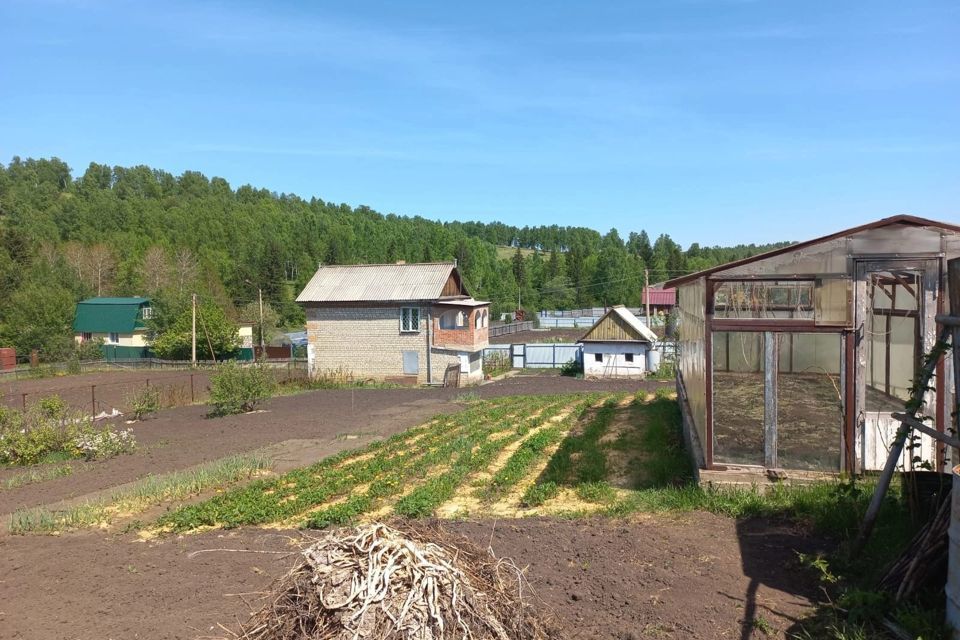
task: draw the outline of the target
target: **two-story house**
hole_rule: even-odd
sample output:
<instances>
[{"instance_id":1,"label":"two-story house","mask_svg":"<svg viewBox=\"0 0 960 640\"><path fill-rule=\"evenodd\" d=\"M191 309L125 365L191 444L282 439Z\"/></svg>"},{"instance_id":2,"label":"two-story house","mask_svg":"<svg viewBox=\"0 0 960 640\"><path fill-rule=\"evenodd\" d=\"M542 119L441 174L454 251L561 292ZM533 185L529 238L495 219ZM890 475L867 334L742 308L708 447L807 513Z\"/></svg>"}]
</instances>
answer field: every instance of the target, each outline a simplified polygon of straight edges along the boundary
<instances>
[{"instance_id":1,"label":"two-story house","mask_svg":"<svg viewBox=\"0 0 960 640\"><path fill-rule=\"evenodd\" d=\"M144 321L150 318L153 310L149 299L137 297L96 297L77 302L73 327L76 342L102 341L104 357L108 360L144 358L148 355L147 327Z\"/></svg>"},{"instance_id":2,"label":"two-story house","mask_svg":"<svg viewBox=\"0 0 960 640\"><path fill-rule=\"evenodd\" d=\"M448 366L459 366L461 384L482 381L482 351L488 344L489 303L475 300L470 296L454 263L399 264L321 266L297 298L306 311L308 367L312 376L339 373L361 378L400 381L419 384L441 384Z\"/></svg>"}]
</instances>

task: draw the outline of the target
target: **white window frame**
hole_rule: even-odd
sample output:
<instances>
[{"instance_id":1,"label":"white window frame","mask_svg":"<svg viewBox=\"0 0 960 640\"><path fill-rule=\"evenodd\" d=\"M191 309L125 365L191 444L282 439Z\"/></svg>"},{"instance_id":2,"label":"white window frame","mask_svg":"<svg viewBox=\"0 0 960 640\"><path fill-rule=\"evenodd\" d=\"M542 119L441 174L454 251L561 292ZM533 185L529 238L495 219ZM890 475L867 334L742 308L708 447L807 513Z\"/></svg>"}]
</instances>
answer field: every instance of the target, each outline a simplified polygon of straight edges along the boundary
<instances>
[{"instance_id":1,"label":"white window frame","mask_svg":"<svg viewBox=\"0 0 960 640\"><path fill-rule=\"evenodd\" d=\"M142 319L152 319L153 315L153 311L152 307L146 306L142 308L142 313L141 315Z\"/></svg>"},{"instance_id":2,"label":"white window frame","mask_svg":"<svg viewBox=\"0 0 960 640\"><path fill-rule=\"evenodd\" d=\"M401 307L400 312L400 333L420 333L421 309L418 307Z\"/></svg>"}]
</instances>

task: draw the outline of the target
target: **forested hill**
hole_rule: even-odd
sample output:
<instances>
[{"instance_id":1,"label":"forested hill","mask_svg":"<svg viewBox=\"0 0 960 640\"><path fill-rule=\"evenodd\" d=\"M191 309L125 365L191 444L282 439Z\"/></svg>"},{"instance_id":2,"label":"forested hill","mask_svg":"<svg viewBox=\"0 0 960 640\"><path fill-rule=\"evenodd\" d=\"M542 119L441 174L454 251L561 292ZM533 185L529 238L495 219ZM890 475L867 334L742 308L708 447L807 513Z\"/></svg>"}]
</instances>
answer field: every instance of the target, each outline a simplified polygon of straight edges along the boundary
<instances>
[{"instance_id":1,"label":"forested hill","mask_svg":"<svg viewBox=\"0 0 960 640\"><path fill-rule=\"evenodd\" d=\"M223 307L235 317L250 313L243 308L257 298L258 287L283 324L295 324L303 318L293 299L319 263L331 264L457 260L473 295L493 301L497 312L514 308L518 295L528 310L623 303L639 304L644 268L649 268L652 283L779 246L702 247L695 243L685 250L664 234L652 242L644 231L622 238L615 229L604 235L583 227L519 227L498 223L460 222L441 223L423 218L381 214L363 206L354 208L245 186L234 189L223 179L188 171L179 176L145 166L114 167L93 163L79 176L59 159L14 159L0 170L0 346L14 345L20 353L39 347L51 358L69 348L74 303L90 295L147 295L172 316L192 292ZM497 244L535 250L498 260Z\"/></svg>"}]
</instances>

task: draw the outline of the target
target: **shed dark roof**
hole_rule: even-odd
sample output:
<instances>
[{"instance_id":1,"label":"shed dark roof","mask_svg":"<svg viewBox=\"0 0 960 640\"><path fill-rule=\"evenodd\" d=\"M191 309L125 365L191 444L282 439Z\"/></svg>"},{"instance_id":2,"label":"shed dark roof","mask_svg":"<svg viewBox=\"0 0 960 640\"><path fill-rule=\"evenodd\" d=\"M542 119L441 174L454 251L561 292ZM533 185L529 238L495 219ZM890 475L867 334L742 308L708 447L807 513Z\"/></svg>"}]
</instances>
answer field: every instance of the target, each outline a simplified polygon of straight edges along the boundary
<instances>
[{"instance_id":1,"label":"shed dark roof","mask_svg":"<svg viewBox=\"0 0 960 640\"><path fill-rule=\"evenodd\" d=\"M144 327L140 315L140 309L150 304L149 299L139 297L117 298L100 297L84 300L77 304L73 328L75 332L131 333L137 329Z\"/></svg>"},{"instance_id":2,"label":"shed dark roof","mask_svg":"<svg viewBox=\"0 0 960 640\"><path fill-rule=\"evenodd\" d=\"M673 279L664 283L664 287L676 287L716 272L721 271L799 250L807 247L865 231L898 224L921 227L934 227L960 233L960 226L954 224L941 222L909 215L901 214L872 222L792 245L721 265Z\"/></svg>"}]
</instances>

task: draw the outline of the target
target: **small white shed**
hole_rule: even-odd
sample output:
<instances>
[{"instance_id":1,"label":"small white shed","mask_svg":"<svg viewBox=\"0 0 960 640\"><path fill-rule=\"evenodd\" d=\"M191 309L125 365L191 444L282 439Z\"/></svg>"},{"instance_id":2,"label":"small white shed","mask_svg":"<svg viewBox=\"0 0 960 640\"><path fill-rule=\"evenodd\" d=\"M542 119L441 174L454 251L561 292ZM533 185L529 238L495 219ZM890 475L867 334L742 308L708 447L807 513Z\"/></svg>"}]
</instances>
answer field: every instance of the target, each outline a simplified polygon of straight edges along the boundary
<instances>
[{"instance_id":1,"label":"small white shed","mask_svg":"<svg viewBox=\"0 0 960 640\"><path fill-rule=\"evenodd\" d=\"M577 342L582 344L584 375L589 378L634 378L643 377L649 371L648 362L648 354L657 338L653 332L626 308L622 306L615 306L596 322L593 327Z\"/></svg>"}]
</instances>

